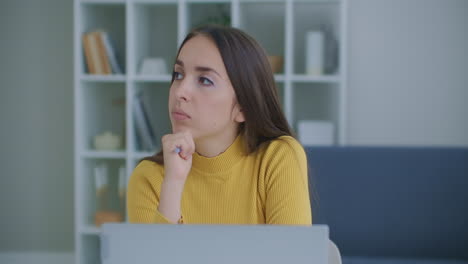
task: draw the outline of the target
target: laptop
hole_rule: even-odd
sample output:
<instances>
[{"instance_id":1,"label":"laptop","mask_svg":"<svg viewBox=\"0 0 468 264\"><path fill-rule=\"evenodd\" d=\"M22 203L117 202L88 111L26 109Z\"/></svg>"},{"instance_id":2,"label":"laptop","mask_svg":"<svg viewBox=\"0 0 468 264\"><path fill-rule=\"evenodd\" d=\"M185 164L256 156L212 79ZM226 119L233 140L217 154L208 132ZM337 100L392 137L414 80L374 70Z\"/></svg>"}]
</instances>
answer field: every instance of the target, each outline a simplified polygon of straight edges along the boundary
<instances>
[{"instance_id":1,"label":"laptop","mask_svg":"<svg viewBox=\"0 0 468 264\"><path fill-rule=\"evenodd\" d=\"M106 264L144 264L148 263L181 264L234 264L265 263L269 264L300 263L328 264L328 256L329 230L327 225L299 226L271 225L195 225L185 224L181 225L149 224L109 223L102 226L101 239L101 263Z\"/></svg>"}]
</instances>

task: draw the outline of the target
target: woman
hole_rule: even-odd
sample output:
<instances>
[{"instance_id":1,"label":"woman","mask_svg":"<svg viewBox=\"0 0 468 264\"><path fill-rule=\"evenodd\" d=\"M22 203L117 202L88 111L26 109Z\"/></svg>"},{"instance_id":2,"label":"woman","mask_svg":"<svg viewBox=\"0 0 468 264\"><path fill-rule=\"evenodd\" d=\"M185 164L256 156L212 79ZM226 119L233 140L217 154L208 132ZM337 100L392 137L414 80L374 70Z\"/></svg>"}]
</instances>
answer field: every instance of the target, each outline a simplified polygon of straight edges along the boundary
<instances>
[{"instance_id":1,"label":"woman","mask_svg":"<svg viewBox=\"0 0 468 264\"><path fill-rule=\"evenodd\" d=\"M264 51L254 39L238 29L215 26L205 26L190 32L181 45L176 58L169 96L169 110L173 133L162 137L162 152L141 161L135 169L129 181L127 204L130 223L240 224L277 224L310 225L312 221L308 185L306 154L302 147L294 138L280 107L272 71Z\"/></svg>"}]
</instances>

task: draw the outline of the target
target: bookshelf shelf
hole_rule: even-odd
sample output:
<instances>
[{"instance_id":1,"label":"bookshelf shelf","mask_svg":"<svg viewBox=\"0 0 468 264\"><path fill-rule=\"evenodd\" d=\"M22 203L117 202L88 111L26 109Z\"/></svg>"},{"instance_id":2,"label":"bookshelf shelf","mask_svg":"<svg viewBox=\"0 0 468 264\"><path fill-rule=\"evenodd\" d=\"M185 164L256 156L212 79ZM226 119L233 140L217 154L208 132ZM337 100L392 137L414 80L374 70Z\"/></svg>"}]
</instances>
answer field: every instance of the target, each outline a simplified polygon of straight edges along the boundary
<instances>
[{"instance_id":1,"label":"bookshelf shelf","mask_svg":"<svg viewBox=\"0 0 468 264\"><path fill-rule=\"evenodd\" d=\"M84 158L88 158L111 159L125 159L126 157L126 152L124 151L85 151L80 155Z\"/></svg>"},{"instance_id":2,"label":"bookshelf shelf","mask_svg":"<svg viewBox=\"0 0 468 264\"><path fill-rule=\"evenodd\" d=\"M86 226L81 229L82 234L87 235L99 235L101 233L101 229L97 227L93 226Z\"/></svg>"},{"instance_id":3,"label":"bookshelf shelf","mask_svg":"<svg viewBox=\"0 0 468 264\"><path fill-rule=\"evenodd\" d=\"M152 0L134 0L131 2L138 4L177 4L178 2L178 0L156 0L158 1Z\"/></svg>"},{"instance_id":4,"label":"bookshelf shelf","mask_svg":"<svg viewBox=\"0 0 468 264\"><path fill-rule=\"evenodd\" d=\"M160 151L159 147L158 149L157 149L153 152L136 152L132 153L132 155L133 159L138 160L140 160L145 157L151 156Z\"/></svg>"},{"instance_id":5,"label":"bookshelf shelf","mask_svg":"<svg viewBox=\"0 0 468 264\"><path fill-rule=\"evenodd\" d=\"M326 76L327 75L317 76L313 76L298 74L294 75L292 75L291 80L291 81L295 82L310 83L339 83L341 80L340 76L336 75L332 75Z\"/></svg>"},{"instance_id":6,"label":"bookshelf shelf","mask_svg":"<svg viewBox=\"0 0 468 264\"><path fill-rule=\"evenodd\" d=\"M301 3L316 4L322 4L333 5L337 5L342 3L342 1L338 0L294 0L296 4L297 3Z\"/></svg>"},{"instance_id":7,"label":"bookshelf shelf","mask_svg":"<svg viewBox=\"0 0 468 264\"><path fill-rule=\"evenodd\" d=\"M80 80L88 82L125 82L126 80L126 76L121 74L104 75L90 74L83 74L82 76L81 74Z\"/></svg>"},{"instance_id":8,"label":"bookshelf shelf","mask_svg":"<svg viewBox=\"0 0 468 264\"><path fill-rule=\"evenodd\" d=\"M80 2L84 4L125 4L126 0L81 0Z\"/></svg>"},{"instance_id":9,"label":"bookshelf shelf","mask_svg":"<svg viewBox=\"0 0 468 264\"><path fill-rule=\"evenodd\" d=\"M265 49L268 55L283 57L283 66L274 76L283 109L291 126L296 129L299 120L323 120L332 122L335 128L334 142L338 145L346 145L346 102L347 78L346 57L347 33L346 28L347 0L74 0L74 74L75 174L75 264L99 263L99 239L100 229L94 226L94 216L96 209L95 167L105 164L109 169L109 185L112 189L112 197L117 197L118 180L124 167L127 179L140 160L159 151L161 136L171 132L167 101L171 79L172 65L179 45L191 28L223 13L229 15L229 20L223 20L253 36ZM321 27L326 28L336 38L338 62L337 70L320 76L305 75L305 36L307 32ZM94 31L107 32L116 60L121 68L121 73L104 75L89 74L86 56L83 51L83 35ZM117 151L95 151L93 144L94 137L106 132L120 136L121 149ZM147 123L151 123L156 141L155 146L148 147L142 137L142 119L135 113L142 104L147 114ZM143 74L142 67L146 59L163 59L165 63L160 69L161 74ZM114 201L114 209L120 206Z\"/></svg>"},{"instance_id":10,"label":"bookshelf shelf","mask_svg":"<svg viewBox=\"0 0 468 264\"><path fill-rule=\"evenodd\" d=\"M199 3L203 4L210 3L210 4L217 3L230 3L233 1L229 0L207 0L209 1L205 0L186 0L187 3Z\"/></svg>"},{"instance_id":11,"label":"bookshelf shelf","mask_svg":"<svg viewBox=\"0 0 468 264\"><path fill-rule=\"evenodd\" d=\"M259 3L261 4L264 3L283 3L284 5L285 1L283 0L238 0L242 3L257 3L255 4Z\"/></svg>"},{"instance_id":12,"label":"bookshelf shelf","mask_svg":"<svg viewBox=\"0 0 468 264\"><path fill-rule=\"evenodd\" d=\"M285 75L283 74L275 74L274 77L275 81L280 82L284 82L285 80Z\"/></svg>"},{"instance_id":13,"label":"bookshelf shelf","mask_svg":"<svg viewBox=\"0 0 468 264\"><path fill-rule=\"evenodd\" d=\"M164 82L169 83L171 80L172 76L168 74L166 75L138 75L134 77L133 76L133 81L140 82Z\"/></svg>"}]
</instances>

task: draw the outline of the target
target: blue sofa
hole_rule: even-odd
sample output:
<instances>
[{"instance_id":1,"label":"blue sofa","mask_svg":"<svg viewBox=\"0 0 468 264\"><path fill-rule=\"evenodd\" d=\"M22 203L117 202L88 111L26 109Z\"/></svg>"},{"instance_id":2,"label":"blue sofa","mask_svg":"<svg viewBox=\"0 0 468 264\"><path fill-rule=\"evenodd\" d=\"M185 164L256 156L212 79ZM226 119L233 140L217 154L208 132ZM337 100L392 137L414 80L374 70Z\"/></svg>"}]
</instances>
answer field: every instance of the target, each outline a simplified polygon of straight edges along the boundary
<instances>
[{"instance_id":1,"label":"blue sofa","mask_svg":"<svg viewBox=\"0 0 468 264\"><path fill-rule=\"evenodd\" d=\"M314 224L327 224L330 228L330 236L340 249L344 264L443 264L468 263L468 148L442 147L353 147L305 147L309 165L309 180Z\"/></svg>"}]
</instances>

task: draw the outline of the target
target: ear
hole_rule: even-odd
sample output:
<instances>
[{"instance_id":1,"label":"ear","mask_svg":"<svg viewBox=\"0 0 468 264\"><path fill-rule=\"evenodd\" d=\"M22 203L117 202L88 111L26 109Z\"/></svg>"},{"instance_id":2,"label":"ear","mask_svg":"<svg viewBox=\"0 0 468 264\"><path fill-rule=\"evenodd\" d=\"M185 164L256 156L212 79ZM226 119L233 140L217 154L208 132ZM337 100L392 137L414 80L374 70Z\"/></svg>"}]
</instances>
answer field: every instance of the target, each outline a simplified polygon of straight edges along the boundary
<instances>
[{"instance_id":1,"label":"ear","mask_svg":"<svg viewBox=\"0 0 468 264\"><path fill-rule=\"evenodd\" d=\"M234 119L236 122L241 123L245 121L245 119L242 109L241 109L237 106L236 105L237 110L236 108L236 113Z\"/></svg>"}]
</instances>

